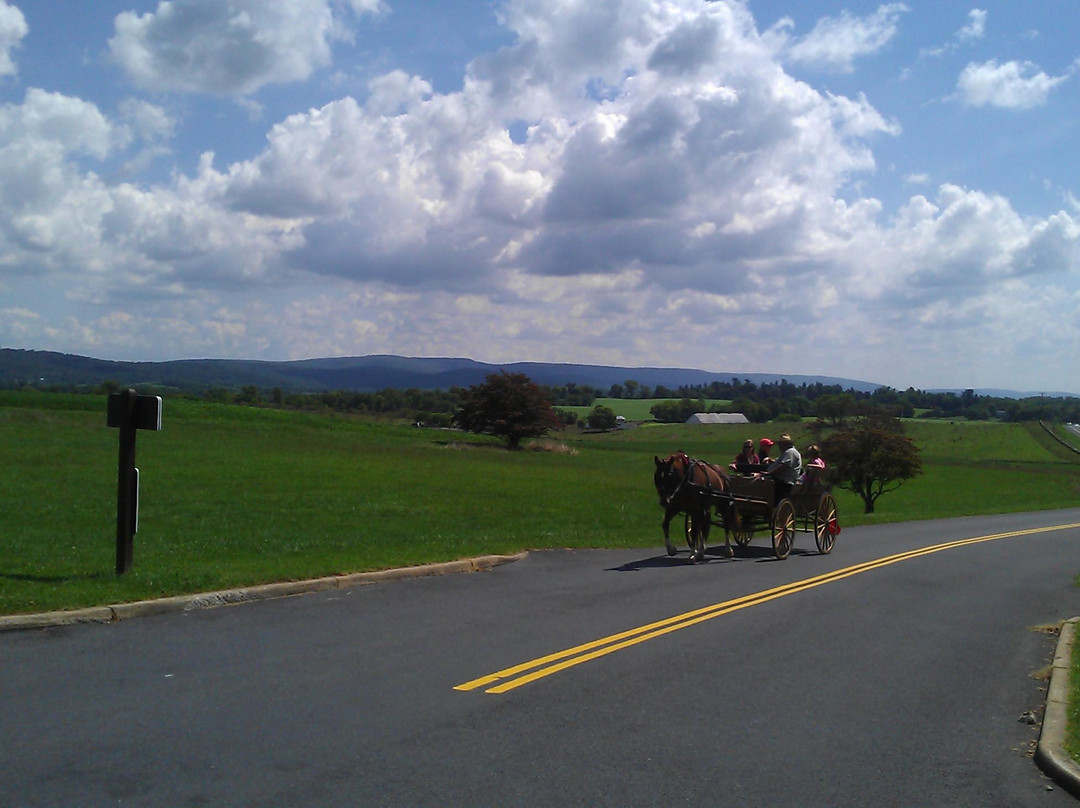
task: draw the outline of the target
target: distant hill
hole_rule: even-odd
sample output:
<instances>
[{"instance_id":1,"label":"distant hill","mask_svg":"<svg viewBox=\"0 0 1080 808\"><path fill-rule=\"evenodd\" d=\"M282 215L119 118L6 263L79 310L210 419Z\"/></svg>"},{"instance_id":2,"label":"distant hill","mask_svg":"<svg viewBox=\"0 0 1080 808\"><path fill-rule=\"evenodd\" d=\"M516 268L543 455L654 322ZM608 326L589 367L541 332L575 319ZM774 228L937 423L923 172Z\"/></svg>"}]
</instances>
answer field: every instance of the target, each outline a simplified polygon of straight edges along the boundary
<instances>
[{"instance_id":1,"label":"distant hill","mask_svg":"<svg viewBox=\"0 0 1080 808\"><path fill-rule=\"evenodd\" d=\"M538 384L554 386L573 384L607 391L613 385L632 380L655 389L659 384L674 390L683 385L707 385L714 381L747 380L759 385L784 380L796 385L821 383L859 391L872 391L881 385L863 381L823 376L734 372L711 372L698 369L606 366L526 362L491 364L463 358L414 358L386 355L281 361L203 359L156 362L120 362L47 351L0 349L0 387L17 387L29 384L44 386L97 386L109 380L124 386L151 385L165 389L200 390L215 387L237 390L245 386L299 392L334 390L369 392L390 388L427 390L466 387L482 382L487 375L501 371L524 373Z\"/></svg>"},{"instance_id":2,"label":"distant hill","mask_svg":"<svg viewBox=\"0 0 1080 808\"><path fill-rule=\"evenodd\" d=\"M470 386L482 382L487 375L503 370L523 373L539 384L553 386L572 384L606 391L613 385L632 380L652 388L662 385L673 390L681 386L707 385L714 381L747 380L758 385L785 380L796 385L819 383L869 393L881 384L832 376L713 371L686 368L632 367L526 362L491 364L464 358L414 358L390 355L327 358L291 361L200 359L153 362L121 362L54 352L0 348L0 387L19 387L23 385L93 387L111 380L125 386L150 385L164 389L202 391L212 387L234 390L247 386L291 392L316 392L330 390L373 392L387 388L431 390ZM1024 398L1033 396L1072 397L1076 394L1057 392L1026 393L1006 390L975 389L975 394L1000 398ZM926 391L963 393L963 389Z\"/></svg>"}]
</instances>

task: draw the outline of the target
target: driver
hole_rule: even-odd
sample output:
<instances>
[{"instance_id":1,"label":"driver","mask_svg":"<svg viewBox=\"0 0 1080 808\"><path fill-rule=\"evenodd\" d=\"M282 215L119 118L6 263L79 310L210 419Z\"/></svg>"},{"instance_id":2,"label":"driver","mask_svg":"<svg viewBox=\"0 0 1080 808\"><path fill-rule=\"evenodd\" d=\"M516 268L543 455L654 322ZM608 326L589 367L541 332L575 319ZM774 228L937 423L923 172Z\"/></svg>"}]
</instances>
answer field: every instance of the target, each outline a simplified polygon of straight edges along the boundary
<instances>
[{"instance_id":1,"label":"driver","mask_svg":"<svg viewBox=\"0 0 1080 808\"><path fill-rule=\"evenodd\" d=\"M802 470L802 458L789 434L784 433L779 437L777 444L780 454L776 461L771 461L765 471L760 475L771 477L775 480L775 503L779 503L783 498L787 497L798 480Z\"/></svg>"}]
</instances>

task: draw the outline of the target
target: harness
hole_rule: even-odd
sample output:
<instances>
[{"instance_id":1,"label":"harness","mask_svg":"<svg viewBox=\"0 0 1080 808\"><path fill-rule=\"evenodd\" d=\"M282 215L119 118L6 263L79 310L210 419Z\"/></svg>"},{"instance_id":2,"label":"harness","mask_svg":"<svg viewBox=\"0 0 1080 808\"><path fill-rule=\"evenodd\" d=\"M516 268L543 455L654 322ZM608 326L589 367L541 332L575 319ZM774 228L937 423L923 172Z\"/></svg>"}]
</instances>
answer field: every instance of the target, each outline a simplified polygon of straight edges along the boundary
<instances>
[{"instance_id":1,"label":"harness","mask_svg":"<svg viewBox=\"0 0 1080 808\"><path fill-rule=\"evenodd\" d=\"M708 470L713 469L710 465L702 461L691 458L683 452L679 452L674 455L674 459L682 460L686 467L683 477L672 493L665 498L665 504L668 508L675 502L684 489L688 487L691 491L697 489L714 490L709 480ZM698 467L703 468L706 482L704 485L696 484L691 481L693 470Z\"/></svg>"}]
</instances>

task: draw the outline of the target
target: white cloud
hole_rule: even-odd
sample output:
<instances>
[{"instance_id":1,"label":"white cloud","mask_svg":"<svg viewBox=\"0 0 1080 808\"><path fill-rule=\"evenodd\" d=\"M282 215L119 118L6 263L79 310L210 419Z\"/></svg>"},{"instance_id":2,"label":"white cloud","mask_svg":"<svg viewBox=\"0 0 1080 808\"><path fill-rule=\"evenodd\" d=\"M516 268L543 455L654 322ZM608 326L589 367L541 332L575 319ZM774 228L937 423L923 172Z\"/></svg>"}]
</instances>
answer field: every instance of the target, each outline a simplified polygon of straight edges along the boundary
<instances>
[{"instance_id":1,"label":"white cloud","mask_svg":"<svg viewBox=\"0 0 1080 808\"><path fill-rule=\"evenodd\" d=\"M1005 198L947 184L889 214L858 187L876 168L872 144L900 132L868 99L823 93L785 73L777 30L760 35L744 3L625 0L619 2L514 0L503 9L515 43L471 64L457 92L439 93L422 77L394 70L372 81L364 98L346 96L285 118L269 128L262 151L226 164L205 153L196 170L156 186L120 182L88 167L132 149L171 145L173 120L161 107L142 101L123 102L114 121L86 101L36 90L0 110L0 280L6 293L33 278L40 300L19 293L0 320L0 340L95 353L106 344L117 357L153 358L171 354L288 357L365 353L462 354L486 359L698 364L822 371L850 352L852 333L867 345L910 345L908 371L917 379L931 323L949 330L958 345L979 345L1010 322L1008 298L1071 301L1080 275L1078 206L1050 216L1023 218ZM43 303L49 284L63 285L73 305L70 319L51 317ZM773 338L769 325L778 321L804 324L813 340ZM842 66L864 50L849 45L825 62ZM897 3L861 20L895 21L903 9ZM725 355L746 332L763 335L748 349ZM1080 325L1071 313L1063 344L1076 345ZM159 7L144 26L176 22ZM863 377L877 380L883 371L867 358ZM171 6L170 15L203 7L185 2ZM909 173L904 181L926 186L929 176ZM867 32L846 41L888 42ZM1017 326L1037 341L1035 323ZM257 85L272 73L245 74Z\"/></svg>"},{"instance_id":2,"label":"white cloud","mask_svg":"<svg viewBox=\"0 0 1080 808\"><path fill-rule=\"evenodd\" d=\"M120 115L128 124L139 138L149 141L169 140L173 135L176 121L161 107L142 100L129 98L122 101L119 106Z\"/></svg>"},{"instance_id":3,"label":"white cloud","mask_svg":"<svg viewBox=\"0 0 1080 808\"><path fill-rule=\"evenodd\" d=\"M789 47L788 56L794 62L843 73L853 72L855 58L876 53L888 44L896 34L900 15L910 10L905 3L891 3L879 6L874 14L863 17L855 17L845 10L837 17L822 18L808 35L800 39Z\"/></svg>"},{"instance_id":4,"label":"white cloud","mask_svg":"<svg viewBox=\"0 0 1080 808\"><path fill-rule=\"evenodd\" d=\"M317 69L331 64L331 41L350 36L339 14L334 14L340 3L320 0L162 0L154 13L123 12L115 18L115 36L108 41L113 58L140 88L151 91L176 91L224 95L252 93L267 84L305 80ZM377 12L383 6L373 0L350 0L349 6L357 12Z\"/></svg>"},{"instance_id":5,"label":"white cloud","mask_svg":"<svg viewBox=\"0 0 1080 808\"><path fill-rule=\"evenodd\" d=\"M0 77L17 73L17 67L12 57L12 52L29 32L29 28L20 9L8 3L4 0L0 0Z\"/></svg>"},{"instance_id":6,"label":"white cloud","mask_svg":"<svg viewBox=\"0 0 1080 808\"><path fill-rule=\"evenodd\" d=\"M1068 79L1068 75L1052 77L1043 72L1034 63L1013 61L998 64L994 59L980 64L969 63L958 78L957 88L964 103L973 106L993 106L1006 109L1028 109L1045 104L1051 90Z\"/></svg>"},{"instance_id":7,"label":"white cloud","mask_svg":"<svg viewBox=\"0 0 1080 808\"><path fill-rule=\"evenodd\" d=\"M981 9L972 9L969 13L968 23L957 32L957 38L962 41L969 41L984 38L987 12Z\"/></svg>"},{"instance_id":8,"label":"white cloud","mask_svg":"<svg viewBox=\"0 0 1080 808\"><path fill-rule=\"evenodd\" d=\"M0 105L0 148L32 147L55 150L60 154L79 153L100 159L126 140L127 133L114 127L94 104L73 97L32 88L27 91L22 105L8 104Z\"/></svg>"}]
</instances>

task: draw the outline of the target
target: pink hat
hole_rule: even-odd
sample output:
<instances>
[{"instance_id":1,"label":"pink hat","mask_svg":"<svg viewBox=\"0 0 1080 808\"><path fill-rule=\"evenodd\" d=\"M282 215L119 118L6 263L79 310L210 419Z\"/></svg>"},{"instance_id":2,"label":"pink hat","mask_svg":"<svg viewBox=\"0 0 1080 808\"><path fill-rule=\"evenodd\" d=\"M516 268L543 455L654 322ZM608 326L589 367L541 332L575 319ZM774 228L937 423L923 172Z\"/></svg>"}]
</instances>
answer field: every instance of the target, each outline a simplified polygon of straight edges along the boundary
<instances>
[{"instance_id":1,"label":"pink hat","mask_svg":"<svg viewBox=\"0 0 1080 808\"><path fill-rule=\"evenodd\" d=\"M771 447L775 445L773 441L767 437L763 437L758 445L765 447Z\"/></svg>"}]
</instances>

